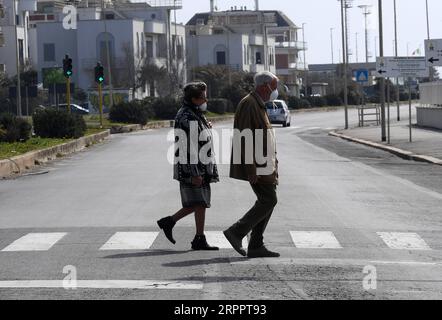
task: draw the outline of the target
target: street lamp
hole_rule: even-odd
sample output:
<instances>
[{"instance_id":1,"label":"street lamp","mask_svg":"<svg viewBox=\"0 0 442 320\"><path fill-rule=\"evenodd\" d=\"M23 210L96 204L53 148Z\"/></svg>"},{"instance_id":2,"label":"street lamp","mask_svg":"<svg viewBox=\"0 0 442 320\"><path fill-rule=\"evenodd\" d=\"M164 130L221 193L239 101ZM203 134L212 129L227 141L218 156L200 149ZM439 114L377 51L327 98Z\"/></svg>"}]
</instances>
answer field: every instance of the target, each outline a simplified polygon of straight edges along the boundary
<instances>
[{"instance_id":1,"label":"street lamp","mask_svg":"<svg viewBox=\"0 0 442 320\"><path fill-rule=\"evenodd\" d=\"M394 20L395 40L394 39L395 46L395 56L398 57L398 39L397 20L397 13L396 0L394 0ZM400 121L401 117L400 116L400 101L399 82L399 78L396 78L396 90L397 110L397 121Z\"/></svg>"},{"instance_id":2,"label":"street lamp","mask_svg":"<svg viewBox=\"0 0 442 320\"><path fill-rule=\"evenodd\" d=\"M385 78L381 77L380 80L380 89L381 111L381 126L382 140L383 142L387 141L386 131L385 112ZM382 0L378 0L379 18L379 42L380 58L382 59L384 55L383 40L383 19L382 4Z\"/></svg>"},{"instance_id":3,"label":"street lamp","mask_svg":"<svg viewBox=\"0 0 442 320\"><path fill-rule=\"evenodd\" d=\"M337 0L341 2L341 17L342 39L342 45L343 65L343 69L344 91L344 95L345 117L345 129L349 129L348 114L348 96L347 75L347 69L348 57L347 53L348 51L346 45L347 45L346 28L346 20L344 14L344 10L346 10L346 8L347 0Z\"/></svg>"},{"instance_id":4,"label":"street lamp","mask_svg":"<svg viewBox=\"0 0 442 320\"><path fill-rule=\"evenodd\" d=\"M307 97L309 96L308 91L308 70L306 60L306 52L305 47L303 52L304 66L305 71L304 69L305 78L304 76L305 86L305 97ZM302 23L302 30L303 44L305 44L305 28L304 26L308 23Z\"/></svg>"},{"instance_id":5,"label":"street lamp","mask_svg":"<svg viewBox=\"0 0 442 320\"><path fill-rule=\"evenodd\" d=\"M334 68L334 49L333 32L334 28L330 28L330 32L331 46L331 53L332 65ZM333 84L333 92L336 96L336 82L335 78L336 68L332 70Z\"/></svg>"}]
</instances>

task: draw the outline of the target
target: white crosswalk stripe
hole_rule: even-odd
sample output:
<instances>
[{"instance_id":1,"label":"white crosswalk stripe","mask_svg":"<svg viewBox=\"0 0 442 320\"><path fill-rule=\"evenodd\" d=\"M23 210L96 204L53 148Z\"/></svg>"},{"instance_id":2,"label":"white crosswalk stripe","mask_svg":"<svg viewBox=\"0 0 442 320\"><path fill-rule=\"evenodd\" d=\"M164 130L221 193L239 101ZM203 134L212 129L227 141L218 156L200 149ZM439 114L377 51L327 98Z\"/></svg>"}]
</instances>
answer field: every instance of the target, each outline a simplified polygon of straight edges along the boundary
<instances>
[{"instance_id":1,"label":"white crosswalk stripe","mask_svg":"<svg viewBox=\"0 0 442 320\"><path fill-rule=\"evenodd\" d=\"M232 247L228 241L225 237L222 231L206 231L205 233L207 241L209 245L218 247L221 249L232 249ZM248 243L247 238L246 236L243 240L243 247L247 249Z\"/></svg>"},{"instance_id":2,"label":"white crosswalk stripe","mask_svg":"<svg viewBox=\"0 0 442 320\"><path fill-rule=\"evenodd\" d=\"M389 248L399 250L432 250L427 244L418 234L414 233L406 233L390 232L392 233L384 232L378 232L378 234Z\"/></svg>"},{"instance_id":3,"label":"white crosswalk stripe","mask_svg":"<svg viewBox=\"0 0 442 320\"><path fill-rule=\"evenodd\" d=\"M342 247L332 232L326 232L322 231L318 232L316 231L291 231L290 233L293 241L296 247L302 249L341 249Z\"/></svg>"},{"instance_id":4,"label":"white crosswalk stripe","mask_svg":"<svg viewBox=\"0 0 442 320\"><path fill-rule=\"evenodd\" d=\"M67 234L65 233L30 233L15 241L1 251L6 252L32 251L47 251L59 241Z\"/></svg>"},{"instance_id":5,"label":"white crosswalk stripe","mask_svg":"<svg viewBox=\"0 0 442 320\"><path fill-rule=\"evenodd\" d=\"M99 250L144 250L150 248L157 237L159 233L157 232L118 232L110 238Z\"/></svg>"}]
</instances>

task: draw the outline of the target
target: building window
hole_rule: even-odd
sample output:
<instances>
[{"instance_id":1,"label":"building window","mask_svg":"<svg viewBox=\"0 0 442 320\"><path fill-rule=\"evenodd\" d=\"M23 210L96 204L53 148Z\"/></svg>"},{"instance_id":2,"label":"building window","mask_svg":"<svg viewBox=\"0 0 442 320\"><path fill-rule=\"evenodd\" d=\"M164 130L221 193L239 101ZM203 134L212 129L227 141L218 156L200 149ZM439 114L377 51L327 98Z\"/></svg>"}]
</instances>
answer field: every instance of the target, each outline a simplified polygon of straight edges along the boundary
<instances>
[{"instance_id":1,"label":"building window","mask_svg":"<svg viewBox=\"0 0 442 320\"><path fill-rule=\"evenodd\" d=\"M190 36L196 36L196 31L194 30L190 30L189 33Z\"/></svg>"},{"instance_id":2,"label":"building window","mask_svg":"<svg viewBox=\"0 0 442 320\"><path fill-rule=\"evenodd\" d=\"M139 57L141 56L140 47L140 39L138 31L136 34L136 40L137 56Z\"/></svg>"},{"instance_id":3,"label":"building window","mask_svg":"<svg viewBox=\"0 0 442 320\"><path fill-rule=\"evenodd\" d=\"M43 43L43 50L44 62L54 62L55 60L55 44L51 43L49 44L45 43L44 45Z\"/></svg>"},{"instance_id":4,"label":"building window","mask_svg":"<svg viewBox=\"0 0 442 320\"><path fill-rule=\"evenodd\" d=\"M183 39L181 38L180 37L178 42L177 49L177 59L179 60L183 60L184 56L184 48Z\"/></svg>"},{"instance_id":5,"label":"building window","mask_svg":"<svg viewBox=\"0 0 442 320\"><path fill-rule=\"evenodd\" d=\"M108 20L113 20L115 19L115 15L112 13L106 13L105 15L105 19Z\"/></svg>"},{"instance_id":6,"label":"building window","mask_svg":"<svg viewBox=\"0 0 442 320\"><path fill-rule=\"evenodd\" d=\"M109 57L111 61L114 57L115 48L114 43L114 37L109 33L102 33L97 36L97 58L102 64L106 64L107 66L107 51L109 48Z\"/></svg>"},{"instance_id":7,"label":"building window","mask_svg":"<svg viewBox=\"0 0 442 320\"><path fill-rule=\"evenodd\" d=\"M217 51L216 54L216 63L219 65L226 65L226 52L224 51Z\"/></svg>"},{"instance_id":8,"label":"building window","mask_svg":"<svg viewBox=\"0 0 442 320\"><path fill-rule=\"evenodd\" d=\"M146 54L147 58L153 58L154 56L153 45L153 41L152 37L146 37Z\"/></svg>"},{"instance_id":9,"label":"building window","mask_svg":"<svg viewBox=\"0 0 442 320\"><path fill-rule=\"evenodd\" d=\"M0 64L0 73L6 73L6 69L5 64Z\"/></svg>"},{"instance_id":10,"label":"building window","mask_svg":"<svg viewBox=\"0 0 442 320\"><path fill-rule=\"evenodd\" d=\"M256 57L255 61L255 64L262 64L261 52L256 52L255 59Z\"/></svg>"},{"instance_id":11,"label":"building window","mask_svg":"<svg viewBox=\"0 0 442 320\"><path fill-rule=\"evenodd\" d=\"M196 21L196 25L205 25L205 20L203 19L197 19Z\"/></svg>"},{"instance_id":12,"label":"building window","mask_svg":"<svg viewBox=\"0 0 442 320\"><path fill-rule=\"evenodd\" d=\"M213 31L215 35L219 35L224 34L224 30L220 29L216 29Z\"/></svg>"}]
</instances>

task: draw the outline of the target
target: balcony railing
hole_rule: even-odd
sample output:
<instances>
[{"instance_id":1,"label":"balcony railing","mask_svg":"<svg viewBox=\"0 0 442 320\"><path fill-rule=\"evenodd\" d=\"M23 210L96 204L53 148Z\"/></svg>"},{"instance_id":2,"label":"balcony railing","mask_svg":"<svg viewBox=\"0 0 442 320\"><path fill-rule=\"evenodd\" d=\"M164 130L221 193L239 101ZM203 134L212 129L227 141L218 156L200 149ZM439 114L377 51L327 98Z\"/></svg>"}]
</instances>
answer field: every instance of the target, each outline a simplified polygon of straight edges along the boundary
<instances>
[{"instance_id":1,"label":"balcony railing","mask_svg":"<svg viewBox=\"0 0 442 320\"><path fill-rule=\"evenodd\" d=\"M277 42L275 43L275 47L280 48L285 48L301 50L307 50L307 44L306 42L298 41L292 41L290 42Z\"/></svg>"},{"instance_id":2,"label":"balcony railing","mask_svg":"<svg viewBox=\"0 0 442 320\"><path fill-rule=\"evenodd\" d=\"M182 9L183 5L182 4L182 0L147 0L146 3L153 7L164 7L174 9Z\"/></svg>"}]
</instances>

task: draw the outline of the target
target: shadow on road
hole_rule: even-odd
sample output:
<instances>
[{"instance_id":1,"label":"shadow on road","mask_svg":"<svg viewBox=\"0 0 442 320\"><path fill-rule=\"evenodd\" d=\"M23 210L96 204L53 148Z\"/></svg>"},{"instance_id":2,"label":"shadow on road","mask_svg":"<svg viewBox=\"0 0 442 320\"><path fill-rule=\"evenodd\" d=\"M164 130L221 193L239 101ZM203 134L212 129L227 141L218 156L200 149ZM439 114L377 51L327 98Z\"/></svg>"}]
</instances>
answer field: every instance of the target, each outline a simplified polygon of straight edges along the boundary
<instances>
[{"instance_id":1,"label":"shadow on road","mask_svg":"<svg viewBox=\"0 0 442 320\"><path fill-rule=\"evenodd\" d=\"M242 258L238 257L240 258L214 258L208 259L192 260L173 262L161 264L165 267L187 267L203 265L220 264L228 264L232 262L236 262L248 260L246 258Z\"/></svg>"},{"instance_id":2,"label":"shadow on road","mask_svg":"<svg viewBox=\"0 0 442 320\"><path fill-rule=\"evenodd\" d=\"M105 259L118 259L143 257L160 256L174 255L181 254L185 254L193 251L189 250L185 251L161 250L152 250L154 251L149 251L133 253L119 254L102 257Z\"/></svg>"}]
</instances>

